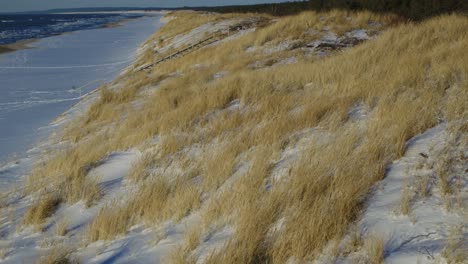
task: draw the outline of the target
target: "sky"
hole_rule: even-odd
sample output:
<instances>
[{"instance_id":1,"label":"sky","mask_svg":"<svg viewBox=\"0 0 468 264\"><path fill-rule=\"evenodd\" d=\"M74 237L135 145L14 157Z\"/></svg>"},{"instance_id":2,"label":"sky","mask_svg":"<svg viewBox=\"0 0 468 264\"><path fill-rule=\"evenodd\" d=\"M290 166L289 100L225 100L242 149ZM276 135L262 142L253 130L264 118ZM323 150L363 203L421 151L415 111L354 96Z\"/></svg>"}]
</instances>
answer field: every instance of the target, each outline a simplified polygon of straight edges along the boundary
<instances>
[{"instance_id":1,"label":"sky","mask_svg":"<svg viewBox=\"0 0 468 264\"><path fill-rule=\"evenodd\" d=\"M231 5L265 3L280 2L284 2L287 0L0 0L0 13L5 12L30 11L44 10L58 8L96 7L170 7L193 6L208 6Z\"/></svg>"}]
</instances>

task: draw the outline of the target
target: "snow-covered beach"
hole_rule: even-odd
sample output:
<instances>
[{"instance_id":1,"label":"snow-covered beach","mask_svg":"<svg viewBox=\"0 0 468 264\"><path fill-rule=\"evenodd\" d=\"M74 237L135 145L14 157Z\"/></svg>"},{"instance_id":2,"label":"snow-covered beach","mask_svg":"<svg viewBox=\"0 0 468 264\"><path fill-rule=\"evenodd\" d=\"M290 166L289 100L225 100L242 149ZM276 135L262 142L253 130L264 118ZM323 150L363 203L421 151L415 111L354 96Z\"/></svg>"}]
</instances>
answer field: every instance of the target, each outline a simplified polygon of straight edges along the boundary
<instances>
[{"instance_id":1,"label":"snow-covered beach","mask_svg":"<svg viewBox=\"0 0 468 264\"><path fill-rule=\"evenodd\" d=\"M16 181L20 167L24 170L24 166L19 166L22 160L28 159L26 152L31 146L40 140L46 138L52 128L49 123L88 93L105 83L113 79L126 67L131 64L136 55L140 44L158 29L160 15L152 14L140 18L128 20L123 24L117 27L83 30L57 36L45 38L29 44L30 48L0 55L0 121L0 189Z\"/></svg>"}]
</instances>

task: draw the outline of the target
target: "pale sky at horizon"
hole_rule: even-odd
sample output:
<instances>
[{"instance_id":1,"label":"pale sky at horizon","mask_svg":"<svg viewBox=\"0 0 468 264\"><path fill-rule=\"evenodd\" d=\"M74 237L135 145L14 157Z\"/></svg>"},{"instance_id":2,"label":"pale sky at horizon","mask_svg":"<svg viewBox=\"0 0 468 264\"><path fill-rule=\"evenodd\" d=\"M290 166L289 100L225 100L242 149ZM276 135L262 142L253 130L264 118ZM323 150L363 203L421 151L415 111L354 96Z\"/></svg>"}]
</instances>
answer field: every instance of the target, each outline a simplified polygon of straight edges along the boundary
<instances>
[{"instance_id":1,"label":"pale sky at horizon","mask_svg":"<svg viewBox=\"0 0 468 264\"><path fill-rule=\"evenodd\" d=\"M0 13L6 12L34 11L61 8L97 7L161 7L166 8L171 7L194 6L208 6L231 5L251 4L264 3L285 2L288 0L209 0L130 0L0 0Z\"/></svg>"}]
</instances>

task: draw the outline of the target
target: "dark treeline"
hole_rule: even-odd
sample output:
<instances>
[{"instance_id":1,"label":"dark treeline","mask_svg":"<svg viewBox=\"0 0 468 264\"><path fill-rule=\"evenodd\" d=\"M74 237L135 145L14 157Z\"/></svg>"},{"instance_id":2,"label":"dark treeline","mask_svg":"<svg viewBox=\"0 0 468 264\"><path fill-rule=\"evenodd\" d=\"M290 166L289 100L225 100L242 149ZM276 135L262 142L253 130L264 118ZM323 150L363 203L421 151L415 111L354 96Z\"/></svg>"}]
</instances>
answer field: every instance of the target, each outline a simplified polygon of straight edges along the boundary
<instances>
[{"instance_id":1,"label":"dark treeline","mask_svg":"<svg viewBox=\"0 0 468 264\"><path fill-rule=\"evenodd\" d=\"M249 5L226 6L214 7L201 7L189 8L191 9L209 11L217 12L222 13L267 13L276 16L282 16L295 14L311 8L310 3L306 2L288 2L284 3L265 4Z\"/></svg>"},{"instance_id":2,"label":"dark treeline","mask_svg":"<svg viewBox=\"0 0 468 264\"><path fill-rule=\"evenodd\" d=\"M455 12L466 13L468 9L468 0L310 0L303 2L295 2L271 4L264 4L244 6L205 7L195 9L226 13L237 12L244 13L249 12L266 13L277 16L292 15L307 10L314 10L319 11L333 9L366 10L377 12L393 12L413 20L419 20L439 14Z\"/></svg>"}]
</instances>

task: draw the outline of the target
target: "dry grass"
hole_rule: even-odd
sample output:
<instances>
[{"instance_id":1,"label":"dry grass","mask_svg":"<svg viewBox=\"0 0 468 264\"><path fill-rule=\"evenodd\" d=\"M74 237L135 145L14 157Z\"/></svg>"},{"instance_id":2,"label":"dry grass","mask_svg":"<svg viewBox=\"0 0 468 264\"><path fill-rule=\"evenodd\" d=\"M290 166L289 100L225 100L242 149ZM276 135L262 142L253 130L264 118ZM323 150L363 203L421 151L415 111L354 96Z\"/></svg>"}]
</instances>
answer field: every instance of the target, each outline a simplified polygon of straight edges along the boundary
<instances>
[{"instance_id":1,"label":"dry grass","mask_svg":"<svg viewBox=\"0 0 468 264\"><path fill-rule=\"evenodd\" d=\"M379 264L384 263L384 245L383 238L377 235L372 235L366 238L365 239L365 244L364 242L365 251L367 254L366 263L375 264Z\"/></svg>"},{"instance_id":2,"label":"dry grass","mask_svg":"<svg viewBox=\"0 0 468 264\"><path fill-rule=\"evenodd\" d=\"M438 186L440 193L444 196L450 194L452 191L450 186L450 182L451 164L451 157L450 153L447 152L449 151L443 151L442 155L435 165L435 169L438 179Z\"/></svg>"},{"instance_id":3,"label":"dry grass","mask_svg":"<svg viewBox=\"0 0 468 264\"><path fill-rule=\"evenodd\" d=\"M369 21L380 21L388 25L389 24L398 22L401 19L394 15L380 15L370 12L361 12L357 13L338 10L333 10L323 15L313 11L304 12L289 19L283 19L266 29L256 36L257 39L255 43L258 45L262 45L270 41L278 41L286 39L299 39L308 40L303 28L305 27L310 30L322 31L325 26L333 32L340 35L354 28L367 28ZM349 23L349 17L351 17L353 23Z\"/></svg>"},{"instance_id":4,"label":"dry grass","mask_svg":"<svg viewBox=\"0 0 468 264\"><path fill-rule=\"evenodd\" d=\"M117 235L125 233L130 226L130 223L132 215L124 208L113 205L102 209L93 220L89 226L86 235L87 241L91 242L99 240L106 240L114 238Z\"/></svg>"},{"instance_id":5,"label":"dry grass","mask_svg":"<svg viewBox=\"0 0 468 264\"><path fill-rule=\"evenodd\" d=\"M360 230L359 230L355 227L354 227L350 230L350 234L348 243L346 249L346 253L356 252L360 250L363 247L364 243L364 239L362 235Z\"/></svg>"},{"instance_id":6,"label":"dry grass","mask_svg":"<svg viewBox=\"0 0 468 264\"><path fill-rule=\"evenodd\" d=\"M197 263L195 257L191 255L190 256L190 251L187 247L181 246L176 246L169 255L165 258L165 263L176 264L193 264Z\"/></svg>"},{"instance_id":7,"label":"dry grass","mask_svg":"<svg viewBox=\"0 0 468 264\"><path fill-rule=\"evenodd\" d=\"M163 41L168 41L168 38L187 32L201 25L223 19L223 18L234 17L234 14L229 14L221 16L219 14L211 13L206 12L206 13L197 12L189 11L181 11L177 12L171 12L165 16L171 18L177 18L170 21L162 28L158 32L159 37L158 40L162 38ZM166 36L166 38L163 37Z\"/></svg>"},{"instance_id":8,"label":"dry grass","mask_svg":"<svg viewBox=\"0 0 468 264\"><path fill-rule=\"evenodd\" d=\"M193 250L198 247L199 243L200 245L201 233L201 229L197 226L195 227L189 228L185 235L185 243L187 248L192 251Z\"/></svg>"},{"instance_id":9,"label":"dry grass","mask_svg":"<svg viewBox=\"0 0 468 264\"><path fill-rule=\"evenodd\" d=\"M402 185L401 189L400 200L399 213L402 215L408 215L410 212L411 208L411 204L412 192L410 186L408 182L403 182Z\"/></svg>"},{"instance_id":10,"label":"dry grass","mask_svg":"<svg viewBox=\"0 0 468 264\"><path fill-rule=\"evenodd\" d=\"M0 249L0 260L2 260L6 258L7 257L10 250L11 249L7 248L4 247Z\"/></svg>"},{"instance_id":11,"label":"dry grass","mask_svg":"<svg viewBox=\"0 0 468 264\"><path fill-rule=\"evenodd\" d=\"M234 142L229 142L225 145L221 145L216 149L212 151L204 153L205 157L204 155L202 162L203 185L205 190L210 190L218 188L227 179L232 175L235 162L237 156L239 151L235 148L239 148L238 142L232 141Z\"/></svg>"},{"instance_id":12,"label":"dry grass","mask_svg":"<svg viewBox=\"0 0 468 264\"><path fill-rule=\"evenodd\" d=\"M418 193L422 198L426 198L430 195L431 187L430 179L429 175L423 175L419 177L417 183Z\"/></svg>"},{"instance_id":13,"label":"dry grass","mask_svg":"<svg viewBox=\"0 0 468 264\"><path fill-rule=\"evenodd\" d=\"M44 221L54 213L60 204L61 200L53 195L45 195L45 197L41 197L36 203L29 207L23 218L23 223L27 225L31 224L41 226L44 222Z\"/></svg>"},{"instance_id":14,"label":"dry grass","mask_svg":"<svg viewBox=\"0 0 468 264\"><path fill-rule=\"evenodd\" d=\"M65 236L67 234L68 230L69 220L67 218L63 218L56 223L55 228L55 232L57 236Z\"/></svg>"},{"instance_id":15,"label":"dry grass","mask_svg":"<svg viewBox=\"0 0 468 264\"><path fill-rule=\"evenodd\" d=\"M157 177L142 183L142 187L138 191L138 195L132 195L132 198L126 203L122 205L118 205L112 204L101 210L91 223L86 234L87 241L106 240L111 239L118 235L126 232L129 227L137 221L142 221L151 225L158 223L170 218L177 220L181 219L193 210L197 209L200 205L200 191L187 182L178 181L170 182L161 177Z\"/></svg>"},{"instance_id":16,"label":"dry grass","mask_svg":"<svg viewBox=\"0 0 468 264\"><path fill-rule=\"evenodd\" d=\"M444 249L441 254L445 258L446 262L451 264L454 263L463 263L468 257L466 250L466 242L463 237L463 232L464 228L462 224L458 226L453 226L450 230L449 238L447 240L446 245Z\"/></svg>"},{"instance_id":17,"label":"dry grass","mask_svg":"<svg viewBox=\"0 0 468 264\"><path fill-rule=\"evenodd\" d=\"M166 262L169 263L178 264L193 263L193 264L197 263L196 258L190 253L197 248L200 243L201 235L201 229L197 226L191 226L190 228L186 227L186 230L184 239L183 244L176 246L172 251L166 258Z\"/></svg>"},{"instance_id":18,"label":"dry grass","mask_svg":"<svg viewBox=\"0 0 468 264\"><path fill-rule=\"evenodd\" d=\"M132 167L127 177L129 181L135 182L147 179L150 175L150 173L148 169L149 166L155 162L154 157L152 153L145 153Z\"/></svg>"},{"instance_id":19,"label":"dry grass","mask_svg":"<svg viewBox=\"0 0 468 264\"><path fill-rule=\"evenodd\" d=\"M369 22L392 23L398 20L395 16L384 16L363 12L332 11L328 13L310 12L280 19L278 22L232 41L212 46L162 64L151 72L120 77L121 89L103 89L100 99L86 114L68 127L63 137L71 143L69 148L53 155L34 169L28 191L35 192L46 186L58 190L58 194L66 203L85 199L90 204L100 197L98 186L87 177L87 171L110 152L136 147L154 149L137 164L129 177L137 184L138 192L126 202L112 205L102 210L90 225L87 235L89 241L112 238L127 231L132 224L139 222L154 225L169 219L177 221L194 211L200 210L205 225L218 222L235 227L235 233L222 249L211 254L207 263L284 263L292 258L300 261L317 256L330 241L341 237L358 216L364 199L375 182L383 178L386 165L404 154L406 140L437 124L440 118L450 122L458 119L466 110L465 105L468 69L466 47L468 21L466 17L454 15L438 17L418 24L411 23L398 25L370 41L323 59L301 59L295 64L252 70L246 67L255 61L291 56L299 51L267 54L260 50L252 53L245 52L246 47L272 45L287 39L318 39L304 33L316 26L320 31L326 24L338 34L362 27L372 29ZM284 149L295 147L291 135L312 129L320 135L299 148L288 177L273 179L270 172L279 164ZM188 234L191 246L176 251L170 259L175 263L191 262L195 236ZM383 247L380 239L368 239L374 241L365 246L372 263L381 263ZM361 124L348 118L349 109L360 103L370 112ZM191 27L190 18L170 22L184 24L181 29L169 28L161 34L173 36ZM140 90L156 83L159 87L149 96L140 96ZM229 73L224 77L213 81L213 75L221 70ZM171 165L180 161L188 163L181 171ZM246 163L249 168L237 177L231 177ZM239 102L239 109L230 109L231 102ZM136 99L142 104L137 109L131 105ZM281 227L271 231L281 218Z\"/></svg>"},{"instance_id":20,"label":"dry grass","mask_svg":"<svg viewBox=\"0 0 468 264\"><path fill-rule=\"evenodd\" d=\"M83 148L77 148L57 153L54 159L38 163L34 169L30 177L27 179L25 191L31 193L44 188L50 188L56 190L58 198L63 201L73 203L81 200L85 201L88 206L95 200L102 196L96 181L86 177L87 172L104 156L97 155L99 147L102 146L98 142L101 138L97 138L89 142L84 143ZM66 166L69 169L62 171Z\"/></svg>"},{"instance_id":21,"label":"dry grass","mask_svg":"<svg viewBox=\"0 0 468 264\"><path fill-rule=\"evenodd\" d=\"M56 245L49 249L46 255L41 257L40 258L37 262L39 264L79 264L80 262L77 258L71 257L70 256L73 250L65 246L61 245Z\"/></svg>"}]
</instances>

